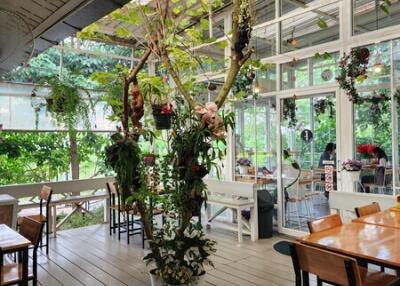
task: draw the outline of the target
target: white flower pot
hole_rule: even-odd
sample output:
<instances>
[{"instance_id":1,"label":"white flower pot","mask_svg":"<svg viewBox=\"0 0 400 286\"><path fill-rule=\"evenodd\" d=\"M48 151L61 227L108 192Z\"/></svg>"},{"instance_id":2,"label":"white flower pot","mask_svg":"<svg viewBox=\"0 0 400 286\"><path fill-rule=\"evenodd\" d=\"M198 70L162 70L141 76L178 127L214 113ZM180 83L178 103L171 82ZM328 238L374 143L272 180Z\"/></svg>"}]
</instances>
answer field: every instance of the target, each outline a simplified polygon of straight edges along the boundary
<instances>
[{"instance_id":1,"label":"white flower pot","mask_svg":"<svg viewBox=\"0 0 400 286\"><path fill-rule=\"evenodd\" d=\"M148 273L150 274L151 286L164 286L167 284L164 284L162 278L159 276L155 274L155 268ZM200 275L195 277L194 282L190 285L197 286L204 286L205 280L205 273L206 275L205 271L204 274ZM170 286L172 286L171 284Z\"/></svg>"},{"instance_id":2,"label":"white flower pot","mask_svg":"<svg viewBox=\"0 0 400 286\"><path fill-rule=\"evenodd\" d=\"M250 167L246 166L243 166L239 165L239 170L240 174L244 175L248 174L248 168Z\"/></svg>"}]
</instances>

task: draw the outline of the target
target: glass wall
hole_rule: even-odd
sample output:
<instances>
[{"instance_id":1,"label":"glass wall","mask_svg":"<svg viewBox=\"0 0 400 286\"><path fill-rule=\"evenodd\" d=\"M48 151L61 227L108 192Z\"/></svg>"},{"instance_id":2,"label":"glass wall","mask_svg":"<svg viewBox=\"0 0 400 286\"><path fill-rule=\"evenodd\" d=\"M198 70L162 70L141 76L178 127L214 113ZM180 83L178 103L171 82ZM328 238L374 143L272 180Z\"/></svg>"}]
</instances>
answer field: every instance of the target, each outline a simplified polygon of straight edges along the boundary
<instances>
[{"instance_id":1,"label":"glass wall","mask_svg":"<svg viewBox=\"0 0 400 286\"><path fill-rule=\"evenodd\" d=\"M330 191L336 190L336 105L334 92L306 97L294 97L281 99L281 120L282 164L281 169L283 212L283 226L288 228L307 231L307 221L329 214L329 208L328 199ZM332 180L328 181L329 176Z\"/></svg>"}]
</instances>

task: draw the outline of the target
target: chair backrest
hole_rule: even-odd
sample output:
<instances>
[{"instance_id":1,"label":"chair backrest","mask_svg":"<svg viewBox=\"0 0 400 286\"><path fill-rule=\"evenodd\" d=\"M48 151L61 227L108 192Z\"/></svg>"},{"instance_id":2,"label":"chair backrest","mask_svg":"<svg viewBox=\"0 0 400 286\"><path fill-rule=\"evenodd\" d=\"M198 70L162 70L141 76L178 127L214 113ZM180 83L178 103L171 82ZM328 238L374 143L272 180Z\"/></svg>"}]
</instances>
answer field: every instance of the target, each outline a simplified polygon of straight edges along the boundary
<instances>
[{"instance_id":1,"label":"chair backrest","mask_svg":"<svg viewBox=\"0 0 400 286\"><path fill-rule=\"evenodd\" d=\"M41 190L39 194L40 203L40 215L44 214L43 213L43 204L46 203L46 216L48 212L49 205L51 201L53 190L49 186L43 185Z\"/></svg>"},{"instance_id":2,"label":"chair backrest","mask_svg":"<svg viewBox=\"0 0 400 286\"><path fill-rule=\"evenodd\" d=\"M355 212L357 216L357 217L361 217L377 213L381 211L379 203L375 202L374 202L371 204L360 207L355 208Z\"/></svg>"},{"instance_id":3,"label":"chair backrest","mask_svg":"<svg viewBox=\"0 0 400 286\"><path fill-rule=\"evenodd\" d=\"M313 247L298 243L293 243L290 247L293 265L296 275L297 280L301 271L317 275L321 280L332 283L336 285L351 286L361 286L362 282L359 268L355 259L341 255L318 248Z\"/></svg>"},{"instance_id":4,"label":"chair backrest","mask_svg":"<svg viewBox=\"0 0 400 286\"><path fill-rule=\"evenodd\" d=\"M341 226L342 222L341 218L339 214L334 214L328 216L322 217L312 221L308 221L308 226L310 233L314 233L330 229L336 227Z\"/></svg>"},{"instance_id":5,"label":"chair backrest","mask_svg":"<svg viewBox=\"0 0 400 286\"><path fill-rule=\"evenodd\" d=\"M106 185L109 195L113 194L115 195L119 195L119 192L116 186L116 183L114 182L107 182Z\"/></svg>"},{"instance_id":6,"label":"chair backrest","mask_svg":"<svg viewBox=\"0 0 400 286\"><path fill-rule=\"evenodd\" d=\"M20 225L20 234L30 241L34 246L36 248L38 247L42 234L43 227L43 223L39 222L28 217L23 217L22 221Z\"/></svg>"}]
</instances>

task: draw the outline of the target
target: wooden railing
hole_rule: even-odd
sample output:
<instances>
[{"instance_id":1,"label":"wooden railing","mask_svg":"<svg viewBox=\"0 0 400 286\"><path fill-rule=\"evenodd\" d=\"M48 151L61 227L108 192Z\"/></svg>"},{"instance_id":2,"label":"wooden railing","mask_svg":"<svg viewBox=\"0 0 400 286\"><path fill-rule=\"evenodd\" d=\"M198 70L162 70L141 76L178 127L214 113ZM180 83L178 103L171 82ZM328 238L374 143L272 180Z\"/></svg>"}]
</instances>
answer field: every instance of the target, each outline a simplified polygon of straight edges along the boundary
<instances>
[{"instance_id":1,"label":"wooden railing","mask_svg":"<svg viewBox=\"0 0 400 286\"><path fill-rule=\"evenodd\" d=\"M8 194L21 201L17 207L20 209L38 208L38 202L32 199L22 203L21 199L26 198L33 198L37 197L43 185L51 187L53 191L53 195L62 195L52 200L50 205L51 211L51 216L49 219L54 237L56 235L56 231L75 213L79 210L82 210L90 215L92 213L83 205L88 202L105 200L104 207L105 207L104 216L104 222L108 222L108 211L106 211L109 203L108 199L108 195L106 191L106 182L114 181L114 177L104 177L98 178L55 182L48 182L29 184L10 185L0 186L0 194ZM57 213L57 205L61 205L63 204L71 204L73 207L72 211L61 221L57 225L56 221ZM86 192L90 190L89 194L82 194L82 192Z\"/></svg>"}]
</instances>

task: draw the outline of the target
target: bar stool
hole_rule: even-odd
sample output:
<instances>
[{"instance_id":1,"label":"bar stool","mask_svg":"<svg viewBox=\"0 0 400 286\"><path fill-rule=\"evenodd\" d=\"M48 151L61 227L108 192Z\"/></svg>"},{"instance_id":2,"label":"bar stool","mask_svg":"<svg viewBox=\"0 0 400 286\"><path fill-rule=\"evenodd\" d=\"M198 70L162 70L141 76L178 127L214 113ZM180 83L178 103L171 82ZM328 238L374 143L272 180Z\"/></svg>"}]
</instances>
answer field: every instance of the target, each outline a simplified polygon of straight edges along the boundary
<instances>
[{"instance_id":1,"label":"bar stool","mask_svg":"<svg viewBox=\"0 0 400 286\"><path fill-rule=\"evenodd\" d=\"M39 214L35 215L29 215L21 217L18 217L18 225L20 225L23 218L27 217L31 219L44 224L45 228L46 243L44 245L43 242L43 237L41 237L40 242L40 249L44 246L46 247L46 255L50 254L49 253L49 235L50 231L49 226L50 208L49 206L51 202L53 191L49 186L43 185L43 186L39 194Z\"/></svg>"},{"instance_id":2,"label":"bar stool","mask_svg":"<svg viewBox=\"0 0 400 286\"><path fill-rule=\"evenodd\" d=\"M127 206L121 203L121 197L116 183L111 182L107 182L106 185L108 191L110 204L109 207L109 232L110 236L114 233L118 232L118 239L121 240L121 233L127 233L127 243L130 244L130 236L140 234L142 235L142 246L144 249L144 242L145 238L143 224L142 226L141 220L138 216L134 206ZM124 219L125 220L121 221L121 214Z\"/></svg>"}]
</instances>

